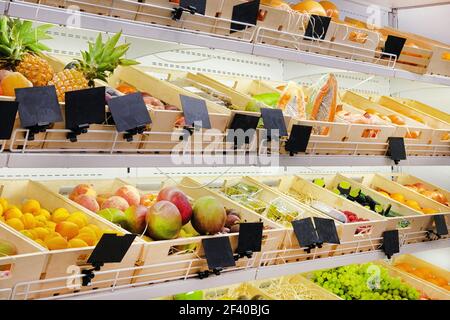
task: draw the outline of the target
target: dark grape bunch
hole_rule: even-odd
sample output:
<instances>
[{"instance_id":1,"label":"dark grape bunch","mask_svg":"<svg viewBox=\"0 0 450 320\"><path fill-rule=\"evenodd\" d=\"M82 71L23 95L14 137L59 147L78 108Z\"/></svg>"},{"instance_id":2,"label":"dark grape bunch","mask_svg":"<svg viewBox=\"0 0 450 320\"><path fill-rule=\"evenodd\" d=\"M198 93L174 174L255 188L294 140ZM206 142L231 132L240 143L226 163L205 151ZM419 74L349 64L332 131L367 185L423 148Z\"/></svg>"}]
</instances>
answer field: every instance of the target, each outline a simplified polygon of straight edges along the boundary
<instances>
[{"instance_id":1,"label":"dark grape bunch","mask_svg":"<svg viewBox=\"0 0 450 320\"><path fill-rule=\"evenodd\" d=\"M346 300L417 300L421 297L419 292L414 288L404 283L400 278L390 276L388 270L382 266L371 263L345 266L322 271L316 271L313 275L312 280L317 284ZM379 281L376 281L376 276L373 271L379 269Z\"/></svg>"}]
</instances>

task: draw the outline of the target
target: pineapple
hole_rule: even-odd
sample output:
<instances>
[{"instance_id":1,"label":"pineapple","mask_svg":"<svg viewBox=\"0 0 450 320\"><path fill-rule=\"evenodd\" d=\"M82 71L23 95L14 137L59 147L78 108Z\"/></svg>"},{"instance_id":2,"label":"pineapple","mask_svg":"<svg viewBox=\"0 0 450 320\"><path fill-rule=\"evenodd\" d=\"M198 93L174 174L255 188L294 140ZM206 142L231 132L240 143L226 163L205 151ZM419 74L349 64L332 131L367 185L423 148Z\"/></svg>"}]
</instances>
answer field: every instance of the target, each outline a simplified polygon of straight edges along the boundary
<instances>
[{"instance_id":1,"label":"pineapple","mask_svg":"<svg viewBox=\"0 0 450 320\"><path fill-rule=\"evenodd\" d=\"M89 47L87 51L81 51L82 59L76 59L67 65L65 70L54 75L53 79L49 83L55 85L59 101L65 101L65 92L83 89L95 86L95 80L98 79L104 81L111 75L118 66L129 66L139 64L135 61L122 58L129 49L130 44L117 45L122 33L119 32L104 43L100 33L94 43L88 42Z\"/></svg>"},{"instance_id":2,"label":"pineapple","mask_svg":"<svg viewBox=\"0 0 450 320\"><path fill-rule=\"evenodd\" d=\"M43 25L33 28L32 21L23 21L19 19L13 19L3 16L0 20L0 68L19 72L23 75L35 86L45 86L53 78L54 72L52 67L46 60L41 57L42 51L51 50L41 42L42 40L51 39L51 37L45 33L53 25Z\"/></svg>"}]
</instances>

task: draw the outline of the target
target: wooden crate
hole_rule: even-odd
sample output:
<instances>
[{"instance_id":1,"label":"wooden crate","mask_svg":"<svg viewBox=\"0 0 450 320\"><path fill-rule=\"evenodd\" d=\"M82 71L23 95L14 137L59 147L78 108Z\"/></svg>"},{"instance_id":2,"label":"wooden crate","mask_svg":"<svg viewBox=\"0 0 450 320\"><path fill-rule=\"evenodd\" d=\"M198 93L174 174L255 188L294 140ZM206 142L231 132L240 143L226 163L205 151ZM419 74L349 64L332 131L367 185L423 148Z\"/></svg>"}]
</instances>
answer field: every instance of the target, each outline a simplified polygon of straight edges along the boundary
<instances>
[{"instance_id":1,"label":"wooden crate","mask_svg":"<svg viewBox=\"0 0 450 320\"><path fill-rule=\"evenodd\" d=\"M89 247L87 248L79 248L59 250L47 251L48 261L42 277L49 281L43 282L39 282L31 285L30 290L36 292L36 296L43 297L68 293L78 290L85 291L97 288L102 288L109 287L117 281L117 285L130 283L131 281L132 271L121 272L116 280L116 274L112 273L98 276L94 278L91 287L82 287L81 289L67 288L67 279L50 280L54 278L67 277L71 275L71 268L79 266L80 270L89 269L93 267L85 263L95 247ZM128 232L88 211L79 205L75 205L68 201L62 196L45 187L46 186L35 181L24 181L3 181L2 184L1 196L8 199L10 203L21 204L24 199L35 199L39 201L43 207L52 212L58 208L66 208L69 212L82 211L87 215L91 223L95 224L104 229L111 229L116 230L122 233ZM102 271L132 267L138 259L142 248L142 242L137 240L131 247L124 258L121 263L109 264L102 268ZM21 299L24 297L16 297Z\"/></svg>"},{"instance_id":2,"label":"wooden crate","mask_svg":"<svg viewBox=\"0 0 450 320\"><path fill-rule=\"evenodd\" d=\"M204 290L204 300L225 300L230 299L235 300L239 300L240 297L245 296L251 299L256 296L258 296L259 300L276 300L273 297L267 294L262 290L256 286L254 282L247 282L242 284L232 285L225 287Z\"/></svg>"},{"instance_id":3,"label":"wooden crate","mask_svg":"<svg viewBox=\"0 0 450 320\"><path fill-rule=\"evenodd\" d=\"M275 279L255 281L250 284L255 287L273 300L342 300L341 298L321 287L299 274L296 275L283 277Z\"/></svg>"},{"instance_id":4,"label":"wooden crate","mask_svg":"<svg viewBox=\"0 0 450 320\"><path fill-rule=\"evenodd\" d=\"M427 71L427 73L433 74L437 75L450 77L450 47L446 46L434 45L432 48L433 54L430 61Z\"/></svg>"},{"instance_id":5,"label":"wooden crate","mask_svg":"<svg viewBox=\"0 0 450 320\"><path fill-rule=\"evenodd\" d=\"M404 263L409 264L412 268L416 269L421 268L425 268L432 272L434 276L436 276L445 279L450 284L450 273L449 271L432 264L417 257L413 255L405 254L406 255L401 255L393 258L393 261L391 261L391 266L398 270L408 275L424 281L429 285L435 287L436 290L440 290L447 294L448 296L447 300L450 300L450 291L434 283L420 277L416 274L407 271L396 266Z\"/></svg>"},{"instance_id":6,"label":"wooden crate","mask_svg":"<svg viewBox=\"0 0 450 320\"><path fill-rule=\"evenodd\" d=\"M440 192L450 201L450 192L436 185L409 174L397 174L392 177L394 179L393 181L403 186L407 185L411 185L416 183L420 183L424 185L425 188L429 190L434 191L436 190ZM388 178L389 178L390 175L384 175Z\"/></svg>"},{"instance_id":7,"label":"wooden crate","mask_svg":"<svg viewBox=\"0 0 450 320\"><path fill-rule=\"evenodd\" d=\"M432 143L436 145L443 145L450 146L450 125L444 121L436 117L432 116L420 111L413 110L407 105L405 105L390 97L386 96L374 96L370 98L383 106L394 111L403 115L409 118L421 120L425 125L434 129L434 132L432 138Z\"/></svg>"},{"instance_id":8,"label":"wooden crate","mask_svg":"<svg viewBox=\"0 0 450 320\"><path fill-rule=\"evenodd\" d=\"M212 237L210 236L197 236L199 237L181 238L170 240L147 242L144 246L144 253L139 264L143 266L136 271L135 278L137 283L144 282L157 282L195 277L199 271L204 271L207 267L201 240ZM220 197L214 192L205 188L201 184L190 178L183 178L176 186L186 194L189 198L196 199L205 196L212 196L220 200L224 207L237 210L241 215L242 219L247 222L263 222L266 228L263 232L263 239L261 253L255 253L252 259L243 258L237 262L237 268L257 267L261 259L261 255L265 252L269 252L278 250L282 243L285 236L285 230L268 219L262 217L224 197ZM139 179L124 179L123 181L129 184L134 185L141 191L146 192L158 192L160 188L160 183L154 179L137 178ZM238 233L217 235L214 237L226 237L230 239L233 251L237 248L238 238ZM190 246L196 248L192 250L184 250L185 246ZM173 182L169 182L164 186L173 185Z\"/></svg>"},{"instance_id":9,"label":"wooden crate","mask_svg":"<svg viewBox=\"0 0 450 320\"><path fill-rule=\"evenodd\" d=\"M48 258L45 250L34 242L16 231L5 224L0 223L0 239L8 241L14 244L17 249L17 255L13 256L0 257L0 300L4 300L8 299L14 286L19 283L39 280L45 268ZM24 293L26 288L22 287L17 290L18 295ZM6 291L11 288L11 291Z\"/></svg>"},{"instance_id":10,"label":"wooden crate","mask_svg":"<svg viewBox=\"0 0 450 320\"><path fill-rule=\"evenodd\" d=\"M396 100L405 105L406 105L416 111L427 114L435 118L437 118L449 124L450 124L450 114L447 113L437 108L428 105L418 101L401 97L397 97L399 98L393 98Z\"/></svg>"}]
</instances>

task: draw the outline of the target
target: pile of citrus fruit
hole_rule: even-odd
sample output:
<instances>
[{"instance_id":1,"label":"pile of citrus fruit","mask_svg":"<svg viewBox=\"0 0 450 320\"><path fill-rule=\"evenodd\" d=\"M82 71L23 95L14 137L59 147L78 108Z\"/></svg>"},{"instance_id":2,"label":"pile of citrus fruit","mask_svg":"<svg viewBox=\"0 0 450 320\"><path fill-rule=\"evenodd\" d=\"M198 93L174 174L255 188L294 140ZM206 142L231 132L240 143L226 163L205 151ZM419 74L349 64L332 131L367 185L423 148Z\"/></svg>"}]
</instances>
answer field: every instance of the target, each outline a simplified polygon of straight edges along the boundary
<instances>
[{"instance_id":1,"label":"pile of citrus fruit","mask_svg":"<svg viewBox=\"0 0 450 320\"><path fill-rule=\"evenodd\" d=\"M25 200L20 207L18 206L9 204L7 199L0 197L0 222L4 223L36 242L40 245L50 250L57 250L71 248L80 248L84 247L95 246L104 233L118 233L117 231L109 229L102 229L95 224L90 223L90 218L84 212L78 211L70 213L66 208L59 208L51 212L42 207L38 200L31 199Z\"/></svg>"},{"instance_id":2,"label":"pile of citrus fruit","mask_svg":"<svg viewBox=\"0 0 450 320\"><path fill-rule=\"evenodd\" d=\"M450 291L450 287L449 283L445 278L435 275L433 271L430 268L424 267L417 268L410 264L410 263L403 262L395 265L395 267L400 269L408 273L415 275L415 276L432 283L446 290Z\"/></svg>"},{"instance_id":3,"label":"pile of citrus fruit","mask_svg":"<svg viewBox=\"0 0 450 320\"><path fill-rule=\"evenodd\" d=\"M425 214L433 214L438 213L438 211L432 208L428 208L422 207L420 205L417 201L409 199L406 199L404 195L400 193L390 193L384 190L378 188L377 190L378 192L386 197L390 198L403 204L409 207L414 210L421 212Z\"/></svg>"}]
</instances>

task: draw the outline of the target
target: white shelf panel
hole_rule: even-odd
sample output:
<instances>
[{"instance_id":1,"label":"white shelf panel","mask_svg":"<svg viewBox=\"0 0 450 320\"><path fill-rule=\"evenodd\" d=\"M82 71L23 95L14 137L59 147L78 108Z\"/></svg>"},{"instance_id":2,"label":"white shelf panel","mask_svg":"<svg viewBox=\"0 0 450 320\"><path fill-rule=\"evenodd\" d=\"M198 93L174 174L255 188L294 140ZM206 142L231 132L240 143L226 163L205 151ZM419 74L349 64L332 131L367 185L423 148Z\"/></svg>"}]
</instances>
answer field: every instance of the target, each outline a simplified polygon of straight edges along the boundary
<instances>
[{"instance_id":1,"label":"white shelf panel","mask_svg":"<svg viewBox=\"0 0 450 320\"><path fill-rule=\"evenodd\" d=\"M107 291L67 297L62 296L50 298L55 299L82 300L80 299L99 300L105 299L114 300L146 300L180 293L219 287L242 282L264 279L267 279L317 270L337 267L355 263L363 263L385 258L384 252L379 251L354 254L336 257L325 258L294 263L249 269L240 271L225 273L218 276L212 276L206 279L192 279L155 284L147 286L125 288L123 289L117 288L112 291ZM401 247L400 254L412 253L435 249L450 247L450 239L449 239L406 245Z\"/></svg>"},{"instance_id":2,"label":"white shelf panel","mask_svg":"<svg viewBox=\"0 0 450 320\"><path fill-rule=\"evenodd\" d=\"M0 166L11 168L127 168L182 167L200 167L204 168L217 167L241 167L248 166L269 167L273 166L273 163L267 162L267 158L260 158L254 157L246 158L244 162L223 162L223 156L211 156L207 157L203 156L192 156L192 161L180 164L172 161L171 155L119 154L84 154L80 153L76 154L62 153L58 154L36 153L5 153L0 155ZM280 167L302 166L301 167L321 166L325 167L346 166L391 166L395 163L387 157L379 156L315 156L306 155L293 157L285 156L280 156L278 163ZM410 157L406 160L400 162L399 166L450 166L450 157Z\"/></svg>"},{"instance_id":3,"label":"white shelf panel","mask_svg":"<svg viewBox=\"0 0 450 320\"><path fill-rule=\"evenodd\" d=\"M299 62L334 68L351 71L366 73L379 76L412 80L429 83L450 86L450 77L444 77L429 75L421 75L367 63L362 63L329 56L301 52L279 47L263 45L255 45L249 42L171 28L139 23L126 20L95 15L81 12L79 16L79 25L86 29L107 32L117 32L122 30L125 35L204 47L256 55L273 58ZM73 18L73 12L69 12L64 9L42 6L19 2L10 2L7 12L10 16L66 26Z\"/></svg>"}]
</instances>

